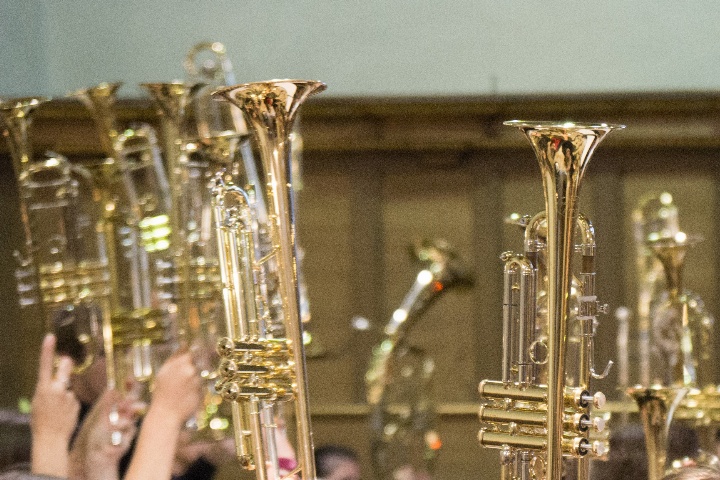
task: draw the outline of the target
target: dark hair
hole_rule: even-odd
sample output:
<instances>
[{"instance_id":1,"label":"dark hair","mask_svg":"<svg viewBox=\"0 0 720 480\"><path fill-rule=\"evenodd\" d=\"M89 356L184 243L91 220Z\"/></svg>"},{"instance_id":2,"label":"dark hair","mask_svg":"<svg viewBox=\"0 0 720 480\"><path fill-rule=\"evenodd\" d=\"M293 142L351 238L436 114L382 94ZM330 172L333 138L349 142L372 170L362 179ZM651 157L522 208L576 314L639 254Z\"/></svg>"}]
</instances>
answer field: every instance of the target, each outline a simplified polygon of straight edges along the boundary
<instances>
[{"instance_id":1,"label":"dark hair","mask_svg":"<svg viewBox=\"0 0 720 480\"><path fill-rule=\"evenodd\" d=\"M713 468L703 467L685 467L664 477L663 480L720 480L720 471Z\"/></svg>"},{"instance_id":2,"label":"dark hair","mask_svg":"<svg viewBox=\"0 0 720 480\"><path fill-rule=\"evenodd\" d=\"M609 441L611 447L607 462L594 462L592 472L592 479L618 479L631 478L635 480L646 480L648 476L648 461L645 446L645 438L642 426L638 424L626 424L612 431ZM699 440L695 431L683 425L673 423L669 429L667 458L669 467L671 460L680 459L685 457L692 458L697 455L699 448ZM674 480L684 480L685 477L668 477ZM720 480L720 476L706 478ZM707 477L698 477L698 480L703 480ZM688 477L689 480L695 477Z\"/></svg>"},{"instance_id":3,"label":"dark hair","mask_svg":"<svg viewBox=\"0 0 720 480\"><path fill-rule=\"evenodd\" d=\"M356 462L359 461L357 453L350 448L338 445L324 445L319 447L315 448L315 455L316 471L317 477L322 478L328 477L331 474L335 467L334 462L336 460L348 460Z\"/></svg>"}]
</instances>

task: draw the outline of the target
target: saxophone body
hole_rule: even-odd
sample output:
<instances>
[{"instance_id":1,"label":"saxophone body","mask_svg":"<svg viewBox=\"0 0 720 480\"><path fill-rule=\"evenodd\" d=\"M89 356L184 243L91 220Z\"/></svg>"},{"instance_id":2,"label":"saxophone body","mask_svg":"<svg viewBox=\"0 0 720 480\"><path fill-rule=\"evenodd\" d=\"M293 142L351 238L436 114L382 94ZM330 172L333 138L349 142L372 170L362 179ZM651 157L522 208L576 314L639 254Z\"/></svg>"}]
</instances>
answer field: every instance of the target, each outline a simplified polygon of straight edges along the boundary
<instances>
[{"instance_id":1,"label":"saxophone body","mask_svg":"<svg viewBox=\"0 0 720 480\"><path fill-rule=\"evenodd\" d=\"M374 469L379 478L393 478L398 472L425 474L432 472L434 460L441 446L441 441L434 427L434 412L430 396L434 365L432 358L422 349L409 345L407 341L409 333L425 311L446 292L454 288L471 286L473 281L453 250L442 240L421 242L413 250L413 255L422 267L410 289L384 329L384 339L373 350L370 364L365 376L367 401L371 409L370 425L372 433L371 446Z\"/></svg>"}]
</instances>

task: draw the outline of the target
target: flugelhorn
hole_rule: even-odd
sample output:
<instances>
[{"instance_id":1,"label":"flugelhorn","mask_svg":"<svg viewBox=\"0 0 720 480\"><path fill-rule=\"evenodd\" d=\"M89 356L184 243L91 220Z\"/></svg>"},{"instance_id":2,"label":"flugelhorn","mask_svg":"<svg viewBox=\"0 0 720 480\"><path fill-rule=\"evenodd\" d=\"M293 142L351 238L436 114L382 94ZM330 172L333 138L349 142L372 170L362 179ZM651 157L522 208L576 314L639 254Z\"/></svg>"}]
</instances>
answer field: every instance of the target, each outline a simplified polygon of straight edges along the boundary
<instances>
[{"instance_id":1,"label":"flugelhorn","mask_svg":"<svg viewBox=\"0 0 720 480\"><path fill-rule=\"evenodd\" d=\"M501 449L501 476L504 480L559 479L563 476L563 457L576 458L578 478L587 478L588 466L583 457L602 454L602 444L589 441L587 433L592 428L599 429L603 426L590 420L590 409L603 403L604 397L601 393L590 394L589 387L592 347L599 304L594 292L595 277L594 264L595 245L593 227L578 214L576 206L581 180L594 149L607 133L622 126L617 125L511 121L506 124L520 129L530 141L540 165L545 197L545 212L526 228L525 254L506 253L502 381L482 381L479 388L483 401L479 417L484 425L479 434L481 445ZM581 290L574 322L581 332L575 368L568 357L568 340L572 328L570 299L572 254L575 250L574 234L579 223L583 225L580 251L582 259L578 285ZM545 272L546 310L539 319L546 324L546 340L536 339L536 291L542 284L541 271ZM545 242L539 243L537 233L542 218L545 223ZM540 251L544 251L544 267L539 265ZM541 366L547 375L540 375L536 372ZM547 378L547 383L539 383L538 378Z\"/></svg>"},{"instance_id":2,"label":"flugelhorn","mask_svg":"<svg viewBox=\"0 0 720 480\"><path fill-rule=\"evenodd\" d=\"M434 369L433 360L422 350L408 344L408 335L424 312L446 292L455 288L470 287L474 280L453 249L443 240L418 242L413 249L413 257L422 266L409 290L385 327L383 340L373 348L370 364L365 376L367 401L371 407L372 454L374 468L379 479L395 478L399 470L412 471L420 475L431 472L435 458L441 445L440 437L434 428L434 413L429 391Z\"/></svg>"},{"instance_id":3,"label":"flugelhorn","mask_svg":"<svg viewBox=\"0 0 720 480\"><path fill-rule=\"evenodd\" d=\"M228 337L219 343L221 377L217 389L232 403L238 457L246 468L255 470L257 479L279 478L280 460L275 439L278 422L283 416L283 404L293 403L298 466L290 475L300 472L302 478L315 479L305 362L296 273L295 217L292 185L289 136L300 105L310 96L325 89L325 83L297 80L276 80L229 87L218 91L214 95L229 101L242 110L260 151L260 182L256 189L247 191L229 181L228 176L218 175L214 189L215 220L218 236ZM260 223L255 208L255 196L262 196L267 210L267 222Z\"/></svg>"}]
</instances>

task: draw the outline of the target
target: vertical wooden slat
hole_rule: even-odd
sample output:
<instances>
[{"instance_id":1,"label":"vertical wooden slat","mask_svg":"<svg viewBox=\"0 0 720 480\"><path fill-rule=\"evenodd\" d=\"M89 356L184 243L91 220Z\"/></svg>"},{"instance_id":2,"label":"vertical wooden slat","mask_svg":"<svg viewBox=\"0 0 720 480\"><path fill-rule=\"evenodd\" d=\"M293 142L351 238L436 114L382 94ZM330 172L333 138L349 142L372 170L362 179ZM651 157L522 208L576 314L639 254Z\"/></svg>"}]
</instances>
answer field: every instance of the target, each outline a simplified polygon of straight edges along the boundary
<instances>
[{"instance_id":1,"label":"vertical wooden slat","mask_svg":"<svg viewBox=\"0 0 720 480\"><path fill-rule=\"evenodd\" d=\"M383 318L384 281L382 208L383 204L382 179L379 158L361 158L350 167L352 180L349 194L351 198L350 204L351 214L350 240L353 244L351 251L352 276L346 280L350 283L352 297L350 304L354 313L365 317L379 325ZM368 362L368 358L354 359L354 379L355 391L352 397L357 401L364 402L365 388L364 377ZM375 340L374 335L363 335L357 337L359 344L354 346L356 352L370 352Z\"/></svg>"},{"instance_id":2,"label":"vertical wooden slat","mask_svg":"<svg viewBox=\"0 0 720 480\"><path fill-rule=\"evenodd\" d=\"M625 252L623 229L625 225L623 216L625 200L623 196L622 163L613 158L620 152L604 152L601 158L594 158L593 173L586 180L592 183L592 187L589 206L593 216L591 220L595 229L597 247L596 254L596 290L599 303L608 305L608 315L599 315L599 325L595 339L595 367L598 373L602 372L609 360L617 357L615 342L618 330L618 325L613 314L616 308L626 304L625 294L625 268L633 268L632 264L628 267L625 254L629 253L632 259L632 252ZM624 397L622 393L616 393L617 373L616 366L607 378L596 383L594 387L604 392L609 398Z\"/></svg>"},{"instance_id":3,"label":"vertical wooden slat","mask_svg":"<svg viewBox=\"0 0 720 480\"><path fill-rule=\"evenodd\" d=\"M2 309L2 319L0 319L0 351L2 355L0 361L0 406L13 408L17 406L17 401L20 396L29 397L33 393L35 377L35 367L39 351L40 338L44 328L42 319L32 317L39 311L31 307L22 312L18 305L14 273L17 266L13 253L22 245L24 239L22 233L16 183L9 155L0 157L0 177L2 185L0 189L0 203L3 207L0 217L0 237L2 241L0 248L0 288L3 293L0 297L0 305Z\"/></svg>"},{"instance_id":4,"label":"vertical wooden slat","mask_svg":"<svg viewBox=\"0 0 720 480\"><path fill-rule=\"evenodd\" d=\"M474 181L474 188L471 193L473 209L474 264L476 280L474 304L474 310L476 317L476 331L472 332L476 340L474 352L469 356L473 361L477 380L499 378L500 365L499 361L502 351L502 330L500 321L502 309L502 265L497 256L504 250L501 242L503 235L503 210L502 199L503 177L502 158L491 158L479 151L474 157L471 171Z\"/></svg>"}]
</instances>

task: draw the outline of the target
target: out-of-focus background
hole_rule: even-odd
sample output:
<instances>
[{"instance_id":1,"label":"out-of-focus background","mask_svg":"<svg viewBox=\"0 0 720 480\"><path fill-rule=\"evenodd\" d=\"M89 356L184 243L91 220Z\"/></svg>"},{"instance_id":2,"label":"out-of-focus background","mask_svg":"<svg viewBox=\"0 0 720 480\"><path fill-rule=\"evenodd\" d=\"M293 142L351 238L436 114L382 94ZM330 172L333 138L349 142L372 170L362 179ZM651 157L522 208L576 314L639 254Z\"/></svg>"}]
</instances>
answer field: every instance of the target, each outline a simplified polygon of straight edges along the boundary
<instances>
[{"instance_id":1,"label":"out-of-focus background","mask_svg":"<svg viewBox=\"0 0 720 480\"><path fill-rule=\"evenodd\" d=\"M581 190L580 209L592 218L598 233L598 294L611 313L600 318L596 354L599 364L616 357L618 323L611 314L620 305L635 309L637 289L632 211L647 192L671 191L679 209L681 229L706 237L688 256L685 280L714 313L720 306L718 239L720 220L720 47L717 26L720 2L612 1L601 2L460 0L440 2L366 0L362 2L181 0L99 2L86 0L1 0L0 5L0 98L41 94L55 97L106 81L122 81L120 120L156 119L139 83L183 79L182 58L199 41L223 42L239 82L284 78L318 79L328 84L327 92L309 101L301 116L304 151L298 222L315 339L325 348L325 354L308 360L315 443L343 443L359 451L367 478L371 478L368 413L364 379L373 347L382 339L382 330L414 281L419 268L407 250L421 239L446 239L476 281L471 289L447 292L414 326L408 341L434 359L435 374L428 393L437 414L437 428L443 443L434 468L438 479L496 478L497 453L477 445L477 383L484 378L499 378L501 345L502 265L498 258L504 250L521 248L521 231L503 221L510 213L533 214L544 208L540 178L532 151L519 132L500 125L511 118L627 123L627 131L612 134L598 149ZM4 145L0 165L0 307L0 406L11 408L33 391L37 350L44 327L21 315L16 300L13 253L21 242L19 213L10 162ZM90 117L71 101L38 109L31 136L39 150L52 149L80 161L98 154L98 141ZM619 402L616 371L595 386Z\"/></svg>"}]
</instances>

